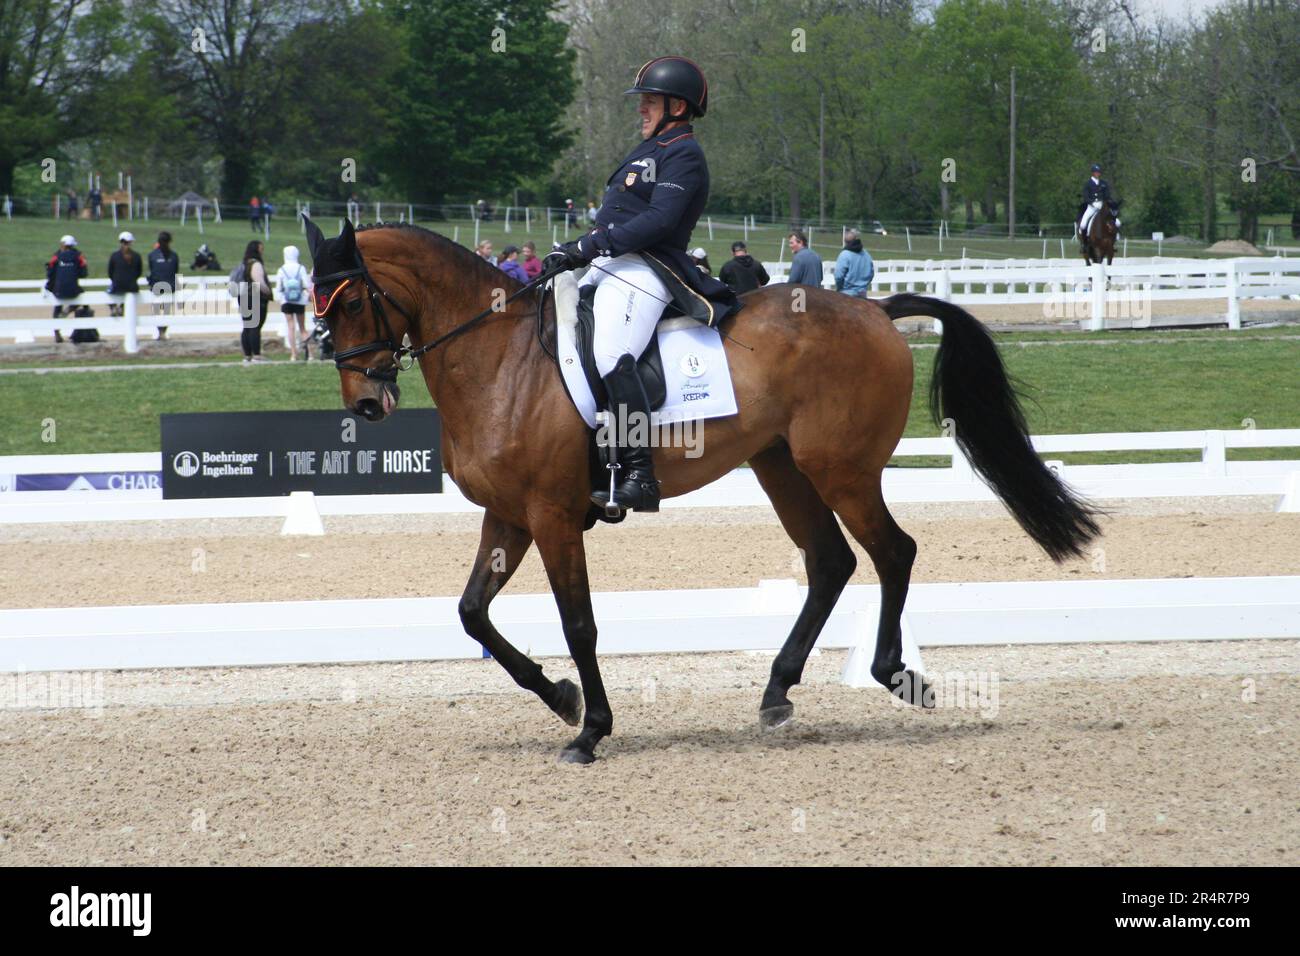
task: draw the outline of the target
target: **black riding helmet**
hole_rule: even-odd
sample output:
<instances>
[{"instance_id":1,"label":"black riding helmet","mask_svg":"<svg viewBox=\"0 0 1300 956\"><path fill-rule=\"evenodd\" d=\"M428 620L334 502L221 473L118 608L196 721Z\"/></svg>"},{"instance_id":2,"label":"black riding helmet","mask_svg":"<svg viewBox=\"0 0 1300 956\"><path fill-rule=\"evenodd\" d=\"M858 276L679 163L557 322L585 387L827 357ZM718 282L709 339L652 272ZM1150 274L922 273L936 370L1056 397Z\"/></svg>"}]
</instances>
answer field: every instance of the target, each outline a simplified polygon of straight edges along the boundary
<instances>
[{"instance_id":1,"label":"black riding helmet","mask_svg":"<svg viewBox=\"0 0 1300 956\"><path fill-rule=\"evenodd\" d=\"M706 115L708 92L707 82L700 68L690 60L680 56L666 56L653 59L642 66L636 76L633 87L625 91L626 94L658 93L664 96L664 115L654 132L656 136L665 124L670 121ZM683 100L690 106L687 116L670 116L668 97L675 97Z\"/></svg>"}]
</instances>

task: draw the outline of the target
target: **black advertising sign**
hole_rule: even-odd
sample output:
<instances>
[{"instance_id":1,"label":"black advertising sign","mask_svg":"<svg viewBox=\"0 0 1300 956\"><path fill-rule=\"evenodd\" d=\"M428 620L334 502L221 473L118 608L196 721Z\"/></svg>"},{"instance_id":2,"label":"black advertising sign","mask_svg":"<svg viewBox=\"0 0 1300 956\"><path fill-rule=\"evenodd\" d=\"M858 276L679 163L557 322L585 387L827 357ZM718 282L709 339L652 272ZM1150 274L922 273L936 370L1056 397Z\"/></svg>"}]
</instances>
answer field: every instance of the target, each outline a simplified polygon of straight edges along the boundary
<instances>
[{"instance_id":1,"label":"black advertising sign","mask_svg":"<svg viewBox=\"0 0 1300 956\"><path fill-rule=\"evenodd\" d=\"M442 468L440 458L440 419L435 409L398 410L378 424L344 411L319 411L165 414L161 416L162 478L164 499L287 495L294 491L311 491L318 495L432 493L442 492Z\"/></svg>"}]
</instances>

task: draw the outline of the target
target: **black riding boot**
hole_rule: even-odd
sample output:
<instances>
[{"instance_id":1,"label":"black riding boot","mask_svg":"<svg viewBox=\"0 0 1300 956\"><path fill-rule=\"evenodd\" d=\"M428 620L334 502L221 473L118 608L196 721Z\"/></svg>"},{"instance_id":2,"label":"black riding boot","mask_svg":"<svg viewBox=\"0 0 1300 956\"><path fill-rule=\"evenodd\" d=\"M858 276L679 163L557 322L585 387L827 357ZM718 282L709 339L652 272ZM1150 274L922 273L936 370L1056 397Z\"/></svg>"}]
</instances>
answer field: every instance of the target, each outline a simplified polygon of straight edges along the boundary
<instances>
[{"instance_id":1,"label":"black riding boot","mask_svg":"<svg viewBox=\"0 0 1300 956\"><path fill-rule=\"evenodd\" d=\"M623 437L628 440L643 439L647 444L618 444L619 482L616 492L616 502L622 509L656 513L659 509L660 492L653 470L652 453L649 446L650 430L650 404L636 369L636 359L630 354L624 354L611 372L604 379L609 398L608 406L612 416L611 443ZM609 490L607 486L595 489L590 500L603 510L609 501Z\"/></svg>"}]
</instances>

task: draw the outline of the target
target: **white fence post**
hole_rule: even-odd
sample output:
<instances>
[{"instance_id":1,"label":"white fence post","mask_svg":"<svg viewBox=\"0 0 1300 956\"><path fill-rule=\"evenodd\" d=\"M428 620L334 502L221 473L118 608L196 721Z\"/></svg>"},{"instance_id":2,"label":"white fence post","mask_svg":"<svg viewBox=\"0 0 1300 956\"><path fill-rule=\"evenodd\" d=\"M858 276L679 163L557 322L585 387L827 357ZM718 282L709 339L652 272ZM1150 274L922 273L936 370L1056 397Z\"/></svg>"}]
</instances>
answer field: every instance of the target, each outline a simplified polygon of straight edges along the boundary
<instances>
[{"instance_id":1,"label":"white fence post","mask_svg":"<svg viewBox=\"0 0 1300 956\"><path fill-rule=\"evenodd\" d=\"M951 300L951 279L948 265L943 265L940 271L940 275L936 283L935 293L937 298L945 300ZM935 319L933 322L933 330L936 335L942 335L943 331L943 325L941 320Z\"/></svg>"},{"instance_id":2,"label":"white fence post","mask_svg":"<svg viewBox=\"0 0 1300 956\"><path fill-rule=\"evenodd\" d=\"M1090 331L1100 331L1104 329L1104 323L1106 296L1106 276L1104 263L1099 262L1091 264L1090 269L1092 282L1091 297L1091 313L1088 327Z\"/></svg>"},{"instance_id":3,"label":"white fence post","mask_svg":"<svg viewBox=\"0 0 1300 956\"><path fill-rule=\"evenodd\" d=\"M1239 277L1237 269L1238 261L1230 258L1227 262L1227 311L1226 315L1228 327L1232 329L1241 329L1239 297Z\"/></svg>"},{"instance_id":4,"label":"white fence post","mask_svg":"<svg viewBox=\"0 0 1300 956\"><path fill-rule=\"evenodd\" d=\"M138 293L130 292L124 296L124 314L125 326L124 348L127 353L135 354L139 351L137 332L137 308Z\"/></svg>"},{"instance_id":5,"label":"white fence post","mask_svg":"<svg viewBox=\"0 0 1300 956\"><path fill-rule=\"evenodd\" d=\"M1226 476L1226 457L1225 436L1221 430L1207 430L1203 454L1203 460L1206 476L1222 477Z\"/></svg>"}]
</instances>

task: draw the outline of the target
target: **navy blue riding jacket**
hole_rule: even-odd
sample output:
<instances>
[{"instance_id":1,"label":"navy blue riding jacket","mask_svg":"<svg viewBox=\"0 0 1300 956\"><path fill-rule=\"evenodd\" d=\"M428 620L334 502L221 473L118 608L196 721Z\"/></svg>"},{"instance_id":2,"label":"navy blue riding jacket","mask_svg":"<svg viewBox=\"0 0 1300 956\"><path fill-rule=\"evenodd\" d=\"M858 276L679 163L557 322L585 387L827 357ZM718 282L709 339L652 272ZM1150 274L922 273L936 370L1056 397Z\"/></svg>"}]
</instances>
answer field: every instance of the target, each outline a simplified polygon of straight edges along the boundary
<instances>
[{"instance_id":1,"label":"navy blue riding jacket","mask_svg":"<svg viewBox=\"0 0 1300 956\"><path fill-rule=\"evenodd\" d=\"M1098 201L1110 202L1112 199L1108 183L1103 178L1095 182L1090 176L1086 181L1083 188L1083 199L1086 205Z\"/></svg>"},{"instance_id":2,"label":"navy blue riding jacket","mask_svg":"<svg viewBox=\"0 0 1300 956\"><path fill-rule=\"evenodd\" d=\"M602 255L616 256L640 251L662 277L665 270L678 281L669 284L676 304L687 313L711 326L739 307L734 293L727 285L697 269L685 251L709 195L709 174L705 155L689 123L642 141L628 154L608 182L593 230L581 241L585 251L591 246Z\"/></svg>"}]
</instances>

